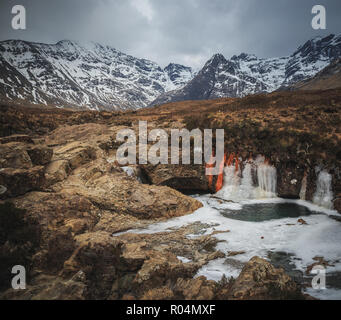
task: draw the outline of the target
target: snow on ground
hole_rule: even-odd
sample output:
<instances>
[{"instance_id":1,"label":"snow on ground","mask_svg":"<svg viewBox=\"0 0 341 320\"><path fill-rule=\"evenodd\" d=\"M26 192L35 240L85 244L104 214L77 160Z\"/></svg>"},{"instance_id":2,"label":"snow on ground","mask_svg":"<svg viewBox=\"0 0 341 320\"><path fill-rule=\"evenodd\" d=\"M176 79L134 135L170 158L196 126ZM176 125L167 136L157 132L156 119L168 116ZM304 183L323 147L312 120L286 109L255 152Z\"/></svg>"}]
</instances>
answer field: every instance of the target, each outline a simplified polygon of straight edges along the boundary
<instances>
[{"instance_id":1,"label":"snow on ground","mask_svg":"<svg viewBox=\"0 0 341 320\"><path fill-rule=\"evenodd\" d=\"M292 200L274 199L243 201L239 203L227 203L221 204L208 196L195 197L202 202L204 207L199 209L192 214L151 225L145 229L130 230L129 232L144 233L155 233L173 230L198 221L208 225L205 234L210 234L214 231L224 231L229 230L231 231L214 235L221 241L217 245L216 249L226 253L230 251L245 251L245 253L228 259L228 263L225 263L226 258L212 261L198 271L197 276L203 275L212 280L219 281L224 274L227 278L237 277L242 269L243 265L255 255L267 259L269 251L276 252L286 252L294 255L291 260L297 270L305 272L307 267L316 261L312 259L317 256L322 257L335 266L327 267L326 272L341 272L341 224L330 217L330 215L338 215L335 211L324 209L310 203L300 200ZM287 218L256 222L242 221L224 217L219 211L224 209L239 210L246 204L267 203L282 203L289 202L308 207L311 211L318 211L318 214L303 217L307 225L298 224L298 218ZM321 299L341 299L341 290L336 290L329 285L327 280L327 289L319 291L307 288L307 293ZM196 235L189 235L189 237L196 237Z\"/></svg>"}]
</instances>

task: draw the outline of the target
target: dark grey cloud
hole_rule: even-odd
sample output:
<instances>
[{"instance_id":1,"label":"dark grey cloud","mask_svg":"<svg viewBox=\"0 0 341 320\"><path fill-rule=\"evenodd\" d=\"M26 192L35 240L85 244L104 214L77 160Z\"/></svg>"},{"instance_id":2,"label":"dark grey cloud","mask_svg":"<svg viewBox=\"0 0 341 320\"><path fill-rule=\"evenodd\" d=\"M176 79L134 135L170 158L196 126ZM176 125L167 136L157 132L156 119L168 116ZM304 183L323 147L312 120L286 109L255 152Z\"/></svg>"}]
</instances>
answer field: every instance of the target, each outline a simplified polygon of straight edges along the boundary
<instances>
[{"instance_id":1,"label":"dark grey cloud","mask_svg":"<svg viewBox=\"0 0 341 320\"><path fill-rule=\"evenodd\" d=\"M90 40L111 45L120 50L138 57L144 57L165 65L170 61L199 67L216 52L222 53L227 57L244 52L253 53L260 57L282 56L291 53L303 42L315 36L341 33L341 0L335 0L170 0L20 0L0 0L0 40L15 39L53 43L63 39L80 40ZM16 31L11 29L11 7L18 3L25 5L27 12L27 31ZM327 31L318 31L311 29L311 10L314 4L324 4L327 10Z\"/></svg>"}]
</instances>

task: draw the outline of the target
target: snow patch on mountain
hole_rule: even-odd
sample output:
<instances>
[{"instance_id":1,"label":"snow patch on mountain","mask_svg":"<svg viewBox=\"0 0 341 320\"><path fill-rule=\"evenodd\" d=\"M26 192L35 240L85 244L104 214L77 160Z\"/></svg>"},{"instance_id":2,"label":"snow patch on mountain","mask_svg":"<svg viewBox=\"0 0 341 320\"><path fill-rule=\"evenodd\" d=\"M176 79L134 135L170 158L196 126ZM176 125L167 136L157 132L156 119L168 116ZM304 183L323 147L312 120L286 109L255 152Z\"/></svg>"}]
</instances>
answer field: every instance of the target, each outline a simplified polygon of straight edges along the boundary
<instances>
[{"instance_id":1,"label":"snow patch on mountain","mask_svg":"<svg viewBox=\"0 0 341 320\"><path fill-rule=\"evenodd\" d=\"M151 105L158 105L169 102L188 100L192 100L211 99L225 97L241 97L252 94L263 92L272 92L280 88L289 86L300 81L311 78L327 66L335 59L341 57L341 36L330 35L324 38L318 37L308 41L297 49L292 55L276 58L259 58L251 54L243 53L238 56L235 55L228 60L221 54L215 54L186 86L168 93L163 94L154 101Z\"/></svg>"},{"instance_id":2,"label":"snow patch on mountain","mask_svg":"<svg viewBox=\"0 0 341 320\"><path fill-rule=\"evenodd\" d=\"M145 107L162 93L182 87L193 78L193 72L191 68L175 64L171 64L163 70L157 63L144 59L139 59L125 54L111 47L92 42L82 43L66 40L53 44L32 43L23 41L10 40L0 42L0 60L1 76L0 93L11 99L22 98L34 103L41 103L45 104L52 103L62 107L69 106L76 106L91 109L133 109ZM25 83L21 83L17 75L16 79L11 79L14 73L18 73Z\"/></svg>"}]
</instances>

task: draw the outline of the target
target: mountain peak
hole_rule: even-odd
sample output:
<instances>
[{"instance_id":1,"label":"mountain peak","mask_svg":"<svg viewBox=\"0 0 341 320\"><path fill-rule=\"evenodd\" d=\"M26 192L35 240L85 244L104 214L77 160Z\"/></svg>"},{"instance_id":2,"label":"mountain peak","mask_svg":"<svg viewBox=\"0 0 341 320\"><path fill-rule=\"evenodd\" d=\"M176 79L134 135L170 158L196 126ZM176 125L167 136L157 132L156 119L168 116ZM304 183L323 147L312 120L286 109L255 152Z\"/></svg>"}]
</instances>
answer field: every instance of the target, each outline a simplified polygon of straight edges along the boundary
<instances>
[{"instance_id":1,"label":"mountain peak","mask_svg":"<svg viewBox=\"0 0 341 320\"><path fill-rule=\"evenodd\" d=\"M325 37L318 36L305 42L303 45L299 46L292 56L300 55L303 56L307 56L307 55L323 53L323 52L327 50L325 49L331 46L335 46L339 44L341 44L341 35L336 36L335 34L331 34ZM335 59L338 56L334 56Z\"/></svg>"},{"instance_id":2,"label":"mountain peak","mask_svg":"<svg viewBox=\"0 0 341 320\"><path fill-rule=\"evenodd\" d=\"M210 66L217 67L218 65L227 63L227 61L225 57L221 53L217 53L212 56L210 60L207 61L204 68Z\"/></svg>"},{"instance_id":3,"label":"mountain peak","mask_svg":"<svg viewBox=\"0 0 341 320\"><path fill-rule=\"evenodd\" d=\"M211 59L212 60L226 60L223 54L219 53L217 53L213 55Z\"/></svg>"}]
</instances>

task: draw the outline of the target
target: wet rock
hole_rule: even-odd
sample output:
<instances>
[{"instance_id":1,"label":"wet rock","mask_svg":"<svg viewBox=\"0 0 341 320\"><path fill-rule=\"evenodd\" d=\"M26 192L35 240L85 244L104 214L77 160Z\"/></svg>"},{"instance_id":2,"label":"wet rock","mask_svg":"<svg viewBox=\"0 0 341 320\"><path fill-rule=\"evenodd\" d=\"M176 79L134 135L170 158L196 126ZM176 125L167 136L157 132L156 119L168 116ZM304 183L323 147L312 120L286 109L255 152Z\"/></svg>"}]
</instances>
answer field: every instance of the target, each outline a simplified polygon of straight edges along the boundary
<instances>
[{"instance_id":1,"label":"wet rock","mask_svg":"<svg viewBox=\"0 0 341 320\"><path fill-rule=\"evenodd\" d=\"M305 200L310 201L314 200L313 199L313 197L316 191L316 184L317 178L318 178L316 173L315 168L309 168L309 169L307 172L307 184L306 195Z\"/></svg>"},{"instance_id":2,"label":"wet rock","mask_svg":"<svg viewBox=\"0 0 341 320\"><path fill-rule=\"evenodd\" d=\"M244 267L241 273L232 286L229 293L229 299L234 300L265 300L300 299L304 299L299 287L288 275L284 273L283 269L277 269L267 261L258 257L253 257Z\"/></svg>"}]
</instances>

